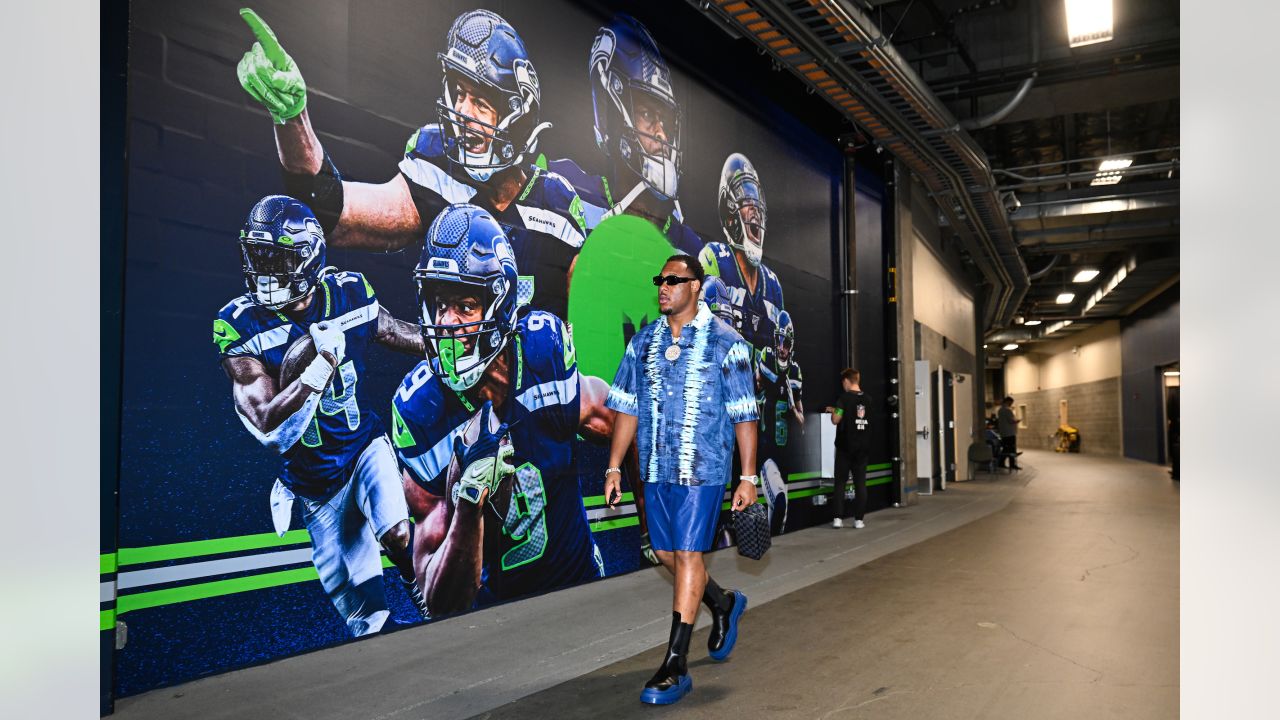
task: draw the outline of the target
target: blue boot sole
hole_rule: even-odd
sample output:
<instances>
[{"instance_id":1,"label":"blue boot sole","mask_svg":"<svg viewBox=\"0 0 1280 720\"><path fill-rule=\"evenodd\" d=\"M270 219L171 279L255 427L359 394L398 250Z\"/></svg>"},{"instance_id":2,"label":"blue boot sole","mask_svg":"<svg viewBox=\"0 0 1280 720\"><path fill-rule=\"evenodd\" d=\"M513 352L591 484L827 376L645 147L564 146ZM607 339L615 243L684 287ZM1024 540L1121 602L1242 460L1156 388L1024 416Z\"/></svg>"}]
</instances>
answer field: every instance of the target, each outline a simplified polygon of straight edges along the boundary
<instances>
[{"instance_id":1,"label":"blue boot sole","mask_svg":"<svg viewBox=\"0 0 1280 720\"><path fill-rule=\"evenodd\" d=\"M734 608L731 612L729 627L724 644L719 651L709 653L711 658L718 662L727 660L735 645L738 633L738 623L740 618L747 606L747 597L739 591L734 590L735 602Z\"/></svg>"},{"instance_id":2,"label":"blue boot sole","mask_svg":"<svg viewBox=\"0 0 1280 720\"><path fill-rule=\"evenodd\" d=\"M647 688L642 691L640 699L646 704L667 705L676 703L691 691L693 686L691 676L686 674L680 678L679 684L665 691Z\"/></svg>"}]
</instances>

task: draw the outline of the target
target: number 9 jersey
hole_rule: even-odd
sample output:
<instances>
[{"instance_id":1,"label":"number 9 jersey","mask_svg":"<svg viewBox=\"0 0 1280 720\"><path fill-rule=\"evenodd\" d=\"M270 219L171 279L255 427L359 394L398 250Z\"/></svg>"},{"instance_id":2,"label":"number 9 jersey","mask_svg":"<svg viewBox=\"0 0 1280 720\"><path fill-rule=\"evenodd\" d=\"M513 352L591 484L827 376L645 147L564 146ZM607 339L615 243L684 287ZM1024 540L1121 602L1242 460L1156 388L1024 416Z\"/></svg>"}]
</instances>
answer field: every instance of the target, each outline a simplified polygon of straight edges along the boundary
<instances>
[{"instance_id":1,"label":"number 9 jersey","mask_svg":"<svg viewBox=\"0 0 1280 720\"><path fill-rule=\"evenodd\" d=\"M365 371L365 355L376 331L379 306L372 287L359 272L340 272L322 276L308 306L296 320L257 303L247 294L233 300L220 310L214 324L214 340L220 359L251 356L263 364L268 375L278 380L283 359L296 341L309 335L310 325L326 320L339 324L346 337L346 355L321 395L319 405L305 433L283 456L282 483L296 494L315 500L327 499L350 478L358 458L371 441L386 430L380 418L360 401L359 382ZM242 418L252 433L259 434L250 423Z\"/></svg>"},{"instance_id":2,"label":"number 9 jersey","mask_svg":"<svg viewBox=\"0 0 1280 720\"><path fill-rule=\"evenodd\" d=\"M591 535L577 479L574 445L580 420L579 380L575 353L567 326L551 313L533 311L518 321L511 347L509 392L497 415L509 425L514 454L511 461L516 468L509 499L500 522L493 522L498 504L486 500L481 591L476 605L550 590L604 576L602 560ZM421 487L440 498L445 496L445 476L452 457L453 444L475 412L472 406L433 374L428 361L423 361L406 377L393 399L391 436L401 465Z\"/></svg>"}]
</instances>

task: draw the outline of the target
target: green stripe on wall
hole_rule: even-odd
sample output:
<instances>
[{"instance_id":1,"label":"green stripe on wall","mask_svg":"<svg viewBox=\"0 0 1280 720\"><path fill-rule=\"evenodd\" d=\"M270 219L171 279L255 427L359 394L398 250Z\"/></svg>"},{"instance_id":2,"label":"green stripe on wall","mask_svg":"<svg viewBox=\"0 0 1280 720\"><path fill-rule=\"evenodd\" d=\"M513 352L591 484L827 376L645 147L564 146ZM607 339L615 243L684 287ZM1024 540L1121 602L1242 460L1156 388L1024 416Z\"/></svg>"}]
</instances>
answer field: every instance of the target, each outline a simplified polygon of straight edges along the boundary
<instances>
[{"instance_id":1,"label":"green stripe on wall","mask_svg":"<svg viewBox=\"0 0 1280 720\"><path fill-rule=\"evenodd\" d=\"M792 482L811 479L820 478L822 473L819 471L792 473L787 476L787 482Z\"/></svg>"},{"instance_id":2,"label":"green stripe on wall","mask_svg":"<svg viewBox=\"0 0 1280 720\"><path fill-rule=\"evenodd\" d=\"M613 519L593 522L589 525L592 532L602 532L626 527L637 526L639 522L638 516L629 516L631 517Z\"/></svg>"},{"instance_id":3,"label":"green stripe on wall","mask_svg":"<svg viewBox=\"0 0 1280 720\"><path fill-rule=\"evenodd\" d=\"M117 559L115 553L100 554L100 574L114 573L117 569Z\"/></svg>"},{"instance_id":4,"label":"green stripe on wall","mask_svg":"<svg viewBox=\"0 0 1280 720\"><path fill-rule=\"evenodd\" d=\"M100 610L100 631L104 631L114 629L115 625L115 621L116 609L110 609L108 610Z\"/></svg>"},{"instance_id":5,"label":"green stripe on wall","mask_svg":"<svg viewBox=\"0 0 1280 720\"><path fill-rule=\"evenodd\" d=\"M314 566L194 585L121 596L117 598L116 615L138 610L275 587L318 579L318 573Z\"/></svg>"},{"instance_id":6,"label":"green stripe on wall","mask_svg":"<svg viewBox=\"0 0 1280 720\"><path fill-rule=\"evenodd\" d=\"M804 498L820 494L829 495L834 493L834 488L829 486L820 486L822 487L809 488L787 493L788 500ZM867 481L867 487L889 484L892 480L892 476L888 476Z\"/></svg>"},{"instance_id":7,"label":"green stripe on wall","mask_svg":"<svg viewBox=\"0 0 1280 720\"><path fill-rule=\"evenodd\" d=\"M292 530L281 537L272 532L241 536L179 543L139 548L120 548L118 552L118 564L122 566L181 559L210 555L291 545L309 543L309 533L305 530Z\"/></svg>"},{"instance_id":8,"label":"green stripe on wall","mask_svg":"<svg viewBox=\"0 0 1280 720\"><path fill-rule=\"evenodd\" d=\"M791 493L789 492L787 496L789 500L804 498L819 494L830 494L834 491L829 488L815 487L817 488L808 488Z\"/></svg>"},{"instance_id":9,"label":"green stripe on wall","mask_svg":"<svg viewBox=\"0 0 1280 720\"><path fill-rule=\"evenodd\" d=\"M589 508L604 506L606 503L604 495L596 495L592 496L584 496L583 501L584 507ZM619 502L631 502L635 499L633 493L626 492L621 494Z\"/></svg>"},{"instance_id":10,"label":"green stripe on wall","mask_svg":"<svg viewBox=\"0 0 1280 720\"><path fill-rule=\"evenodd\" d=\"M870 465L866 468L869 472L872 471L883 470L892 468L892 463L884 463L880 464Z\"/></svg>"}]
</instances>

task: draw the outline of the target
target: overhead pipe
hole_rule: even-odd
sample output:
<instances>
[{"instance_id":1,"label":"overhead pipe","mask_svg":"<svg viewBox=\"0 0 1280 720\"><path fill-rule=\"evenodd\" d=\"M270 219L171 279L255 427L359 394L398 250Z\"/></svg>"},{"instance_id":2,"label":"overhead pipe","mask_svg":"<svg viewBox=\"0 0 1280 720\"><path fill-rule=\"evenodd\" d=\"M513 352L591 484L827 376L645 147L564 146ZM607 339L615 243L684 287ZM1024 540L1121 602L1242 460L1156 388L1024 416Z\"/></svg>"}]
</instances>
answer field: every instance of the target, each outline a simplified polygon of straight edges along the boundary
<instances>
[{"instance_id":1,"label":"overhead pipe","mask_svg":"<svg viewBox=\"0 0 1280 720\"><path fill-rule=\"evenodd\" d=\"M1032 281L1037 280L1047 275L1059 262L1062 256L1058 254L1052 257L1046 265L1045 267L1028 275L1028 279Z\"/></svg>"},{"instance_id":2,"label":"overhead pipe","mask_svg":"<svg viewBox=\"0 0 1280 720\"><path fill-rule=\"evenodd\" d=\"M772 54L779 67L788 67L801 81L816 89L923 179L938 202L941 212L956 232L992 290L983 306L985 328L1008 323L1029 287L1026 266L1018 252L1004 206L994 189L988 158L965 131L932 138L922 136L926 130L956 124L955 118L853 0L807 0L807 7L818 11L821 23L829 24L838 36L828 37L825 28L812 27L818 17L801 18L790 0L747 0L747 8L763 15L771 31L780 32L784 37L765 42L755 30L746 31L763 51ZM811 63L824 76L836 81L845 98L842 102L826 87L817 87L811 71L798 68ZM737 18L743 11L726 11L724 0L718 0L712 10L747 29ZM970 193L968 185L987 185L981 192ZM888 136L899 136L898 143L887 143Z\"/></svg>"}]
</instances>

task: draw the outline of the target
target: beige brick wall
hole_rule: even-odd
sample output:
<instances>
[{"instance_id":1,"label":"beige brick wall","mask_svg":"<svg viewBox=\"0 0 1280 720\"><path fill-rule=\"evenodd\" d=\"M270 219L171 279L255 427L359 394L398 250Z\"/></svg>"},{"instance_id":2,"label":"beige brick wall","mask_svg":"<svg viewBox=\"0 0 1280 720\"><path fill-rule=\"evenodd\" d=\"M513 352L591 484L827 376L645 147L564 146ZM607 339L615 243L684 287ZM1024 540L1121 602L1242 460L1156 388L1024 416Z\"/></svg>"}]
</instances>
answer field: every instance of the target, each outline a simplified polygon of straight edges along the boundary
<instances>
[{"instance_id":1,"label":"beige brick wall","mask_svg":"<svg viewBox=\"0 0 1280 720\"><path fill-rule=\"evenodd\" d=\"M1054 436L1059 425L1059 402L1064 399L1068 402L1068 422L1081 432L1081 453L1120 456L1122 451L1120 400L1120 379L1116 377L1052 389L1014 394L1015 412L1026 406L1025 427L1019 428L1018 443L1020 448L1052 449L1055 445Z\"/></svg>"}]
</instances>

